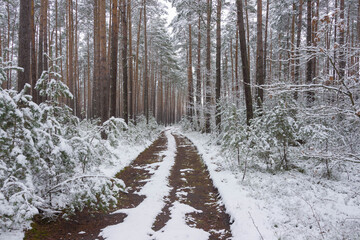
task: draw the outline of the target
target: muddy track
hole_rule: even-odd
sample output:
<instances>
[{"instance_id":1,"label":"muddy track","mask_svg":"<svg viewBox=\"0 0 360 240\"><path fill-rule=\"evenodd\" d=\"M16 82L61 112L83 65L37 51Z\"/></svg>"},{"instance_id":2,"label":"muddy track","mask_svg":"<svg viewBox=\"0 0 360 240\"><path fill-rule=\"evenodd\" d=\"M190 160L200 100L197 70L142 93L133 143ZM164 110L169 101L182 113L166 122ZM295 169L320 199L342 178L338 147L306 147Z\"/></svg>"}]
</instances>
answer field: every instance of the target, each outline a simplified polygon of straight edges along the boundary
<instances>
[{"instance_id":1,"label":"muddy track","mask_svg":"<svg viewBox=\"0 0 360 240\"><path fill-rule=\"evenodd\" d=\"M202 229L210 234L208 239L231 239L230 222L230 218L225 212L225 208L221 202L217 190L213 185L208 172L199 155L196 148L188 138L178 134L172 134L175 138L177 151L175 159L175 163L170 173L169 182L171 189L170 193L164 200L165 206L157 217L153 225L153 231L162 231L162 229L169 221L171 217L171 210L175 203L185 204L194 208L199 211L185 214L185 220L187 225L194 228ZM107 226L114 225L123 222L127 215L125 213L111 214L86 210L71 217L69 220L59 219L55 221L36 219L32 225L32 229L26 232L25 239L32 240L37 239L48 240L52 239L77 240L85 240L104 239L99 236L100 230ZM135 208L144 200L145 196L136 194L148 181L159 166L153 163L161 163L163 159L162 152L167 149L167 138L163 132L158 139L148 148L137 157L131 164L116 175L116 176L124 181L127 187L128 194L121 194L117 208L112 210L131 208ZM149 240L156 238L149 236Z\"/></svg>"},{"instance_id":2,"label":"muddy track","mask_svg":"<svg viewBox=\"0 0 360 240\"><path fill-rule=\"evenodd\" d=\"M48 219L44 219L36 218L30 230L26 232L24 240L92 240L96 239L101 240L104 238L98 236L100 232L104 227L120 223L125 219L126 214L122 213L116 214L110 214L102 212L96 212L85 209L84 211L78 212L68 220L59 218L55 221L51 221ZM158 155L166 149L167 140L163 132L158 139L149 147L144 151L128 166L115 176L123 180L127 187L128 194L121 193L118 206L113 210L136 207L138 205L144 200L144 196L133 193L142 187L151 176L154 169L145 168L147 165L162 161L162 156Z\"/></svg>"},{"instance_id":3,"label":"muddy track","mask_svg":"<svg viewBox=\"0 0 360 240\"><path fill-rule=\"evenodd\" d=\"M153 226L153 230L158 231L165 226L170 219L170 209L176 201L190 206L202 212L198 213L193 213L187 214L186 219L187 224L193 227L202 229L210 233L209 239L230 239L232 235L230 229L230 219L228 214L226 214L224 205L221 203L217 189L213 185L208 172L199 155L196 148L189 139L181 135L174 134L177 146L177 155L175 160L175 164L171 172L169 183L172 188L170 195L166 200L166 205L158 216Z\"/></svg>"}]
</instances>

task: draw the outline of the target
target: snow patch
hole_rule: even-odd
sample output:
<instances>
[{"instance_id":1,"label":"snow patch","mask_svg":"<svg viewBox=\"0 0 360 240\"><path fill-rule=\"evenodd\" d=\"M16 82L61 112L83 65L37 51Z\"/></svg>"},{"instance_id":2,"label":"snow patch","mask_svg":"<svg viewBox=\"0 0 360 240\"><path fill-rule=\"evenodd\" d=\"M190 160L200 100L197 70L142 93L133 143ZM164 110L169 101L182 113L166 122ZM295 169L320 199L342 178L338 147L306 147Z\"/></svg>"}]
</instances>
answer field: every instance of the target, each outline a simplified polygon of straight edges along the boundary
<instances>
[{"instance_id":1,"label":"snow patch","mask_svg":"<svg viewBox=\"0 0 360 240\"><path fill-rule=\"evenodd\" d=\"M183 239L192 240L203 240L201 239L207 240L210 234L201 229L189 227L186 223L186 214L194 212L202 212L188 205L177 202L176 201L170 209L171 213L171 218L166 225L166 226L161 229L153 235L154 239L159 240L185 240Z\"/></svg>"},{"instance_id":2,"label":"snow patch","mask_svg":"<svg viewBox=\"0 0 360 240\"><path fill-rule=\"evenodd\" d=\"M148 240L150 235L153 234L152 226L157 216L165 205L163 198L168 195L171 189L168 185L168 178L170 174L170 171L175 162L176 146L175 138L172 136L170 131L164 131L168 141L167 146L167 150L161 153L165 156L159 167L150 180L138 193L147 196L142 203L135 208L127 209L122 209L113 213L125 213L128 215L122 223L106 227L101 231L100 236L106 239L110 240L114 239L115 240L119 239L119 234L123 239L132 240Z\"/></svg>"}]
</instances>

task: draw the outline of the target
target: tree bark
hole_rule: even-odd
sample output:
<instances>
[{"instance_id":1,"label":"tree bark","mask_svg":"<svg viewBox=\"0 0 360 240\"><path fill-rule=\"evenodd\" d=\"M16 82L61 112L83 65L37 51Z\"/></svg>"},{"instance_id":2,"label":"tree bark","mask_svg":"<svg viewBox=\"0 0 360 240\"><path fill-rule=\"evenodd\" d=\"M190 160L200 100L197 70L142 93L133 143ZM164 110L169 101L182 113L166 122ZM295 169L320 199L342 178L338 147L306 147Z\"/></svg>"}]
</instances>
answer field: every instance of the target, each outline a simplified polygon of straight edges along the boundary
<instances>
[{"instance_id":1,"label":"tree bark","mask_svg":"<svg viewBox=\"0 0 360 240\"><path fill-rule=\"evenodd\" d=\"M222 5L221 0L217 0L217 4L216 33L216 125L219 131L221 131L221 108L220 104L221 96L221 17Z\"/></svg>"},{"instance_id":2,"label":"tree bark","mask_svg":"<svg viewBox=\"0 0 360 240\"><path fill-rule=\"evenodd\" d=\"M118 14L118 2L119 1L115 0L112 5L112 20L111 41L111 50L110 73L110 117L116 117L116 105L117 101L116 94L117 73L118 57L118 32L119 26L117 12Z\"/></svg>"},{"instance_id":3,"label":"tree bark","mask_svg":"<svg viewBox=\"0 0 360 240\"><path fill-rule=\"evenodd\" d=\"M145 51L144 56L145 54L144 73L144 107L143 105L147 124L149 123L149 113L148 94L148 52L147 33L147 21L146 4L146 0L143 1L144 9L144 41Z\"/></svg>"},{"instance_id":4,"label":"tree bark","mask_svg":"<svg viewBox=\"0 0 360 240\"><path fill-rule=\"evenodd\" d=\"M35 42L36 34L35 20L34 7L34 0L31 0L31 20L30 24L31 32L31 79L32 91L33 101L37 103L39 103L38 98L38 91L34 89L37 81L37 68L36 49L36 40Z\"/></svg>"},{"instance_id":5,"label":"tree bark","mask_svg":"<svg viewBox=\"0 0 360 240\"><path fill-rule=\"evenodd\" d=\"M302 20L303 0L299 0L298 15L297 28L297 32L296 51L295 72L294 76L295 82L297 84L301 83L300 82L300 51L301 39L302 21ZM295 100L299 99L298 98L298 93L296 92L295 91L294 96Z\"/></svg>"},{"instance_id":6,"label":"tree bark","mask_svg":"<svg viewBox=\"0 0 360 240\"><path fill-rule=\"evenodd\" d=\"M92 103L91 114L93 118L96 118L101 117L100 102L101 87L101 83L99 78L100 72L100 44L99 23L99 0L94 0L94 54L93 77L92 98Z\"/></svg>"},{"instance_id":7,"label":"tree bark","mask_svg":"<svg viewBox=\"0 0 360 240\"><path fill-rule=\"evenodd\" d=\"M196 105L197 117L197 121L198 129L200 129L201 122L200 119L201 115L200 117L201 95L201 13L199 13L198 22L198 34L197 53L197 59L196 76L197 80L196 85ZM200 0L198 0L198 3L200 3Z\"/></svg>"},{"instance_id":8,"label":"tree bark","mask_svg":"<svg viewBox=\"0 0 360 240\"><path fill-rule=\"evenodd\" d=\"M307 47L310 48L312 47L312 2L311 0L307 0L307 34L306 38L307 42ZM309 57L308 61L307 59L306 72L306 83L308 84L312 84L313 82L313 71L312 73L313 67L313 63L311 53L312 55L312 51L309 49L308 51ZM307 91L307 100L308 104L312 103L313 101L313 94L311 91Z\"/></svg>"},{"instance_id":9,"label":"tree bark","mask_svg":"<svg viewBox=\"0 0 360 240\"><path fill-rule=\"evenodd\" d=\"M135 66L135 87L134 91L135 101L135 106L134 121L136 124L136 118L138 111L138 105L140 97L140 88L138 87L139 83L139 56L140 38L141 27L142 17L142 9L143 11L142 7L140 10L138 28L137 37L137 41L136 45L137 45L136 49Z\"/></svg>"},{"instance_id":10,"label":"tree bark","mask_svg":"<svg viewBox=\"0 0 360 240\"><path fill-rule=\"evenodd\" d=\"M18 91L20 91L24 88L25 84L30 83L30 59L31 53L30 49L31 37L30 25L29 25L31 13L31 2L28 0L20 0L20 9L19 32L19 41L18 66L25 70L18 72Z\"/></svg>"},{"instance_id":11,"label":"tree bark","mask_svg":"<svg viewBox=\"0 0 360 240\"><path fill-rule=\"evenodd\" d=\"M258 107L261 108L264 100L264 94L262 86L264 83L264 74L263 76L264 70L264 66L263 68L264 60L263 61L264 54L263 49L262 28L262 0L257 0L257 51L256 66L256 70L257 86L258 84L257 91L257 99Z\"/></svg>"},{"instance_id":12,"label":"tree bark","mask_svg":"<svg viewBox=\"0 0 360 240\"><path fill-rule=\"evenodd\" d=\"M128 22L129 42L129 57L128 61L129 71L129 117L130 119L134 119L134 96L133 92L134 88L133 77L133 62L132 43L132 21L131 4L131 0L128 0L128 7L127 12L128 18Z\"/></svg>"},{"instance_id":13,"label":"tree bark","mask_svg":"<svg viewBox=\"0 0 360 240\"><path fill-rule=\"evenodd\" d=\"M295 16L296 8L296 4L294 1L293 6L292 18L291 27L291 45L290 60L290 64L291 78L292 82L295 82L295 60L294 62L295 54L295 28L296 14Z\"/></svg>"},{"instance_id":14,"label":"tree bark","mask_svg":"<svg viewBox=\"0 0 360 240\"><path fill-rule=\"evenodd\" d=\"M212 0L207 0L207 24L206 28L207 32L206 56L206 95L205 102L206 100L205 117L205 129L206 133L210 133L211 131L211 100L212 96L211 81L211 33L211 16Z\"/></svg>"},{"instance_id":15,"label":"tree bark","mask_svg":"<svg viewBox=\"0 0 360 240\"><path fill-rule=\"evenodd\" d=\"M75 102L77 97L76 96L75 88L74 71L74 32L73 15L73 11L72 0L68 0L68 37L69 41L68 46L68 84L71 93L73 94L74 98L70 100L69 99L70 107L71 109L72 107L74 114L75 112Z\"/></svg>"},{"instance_id":16,"label":"tree bark","mask_svg":"<svg viewBox=\"0 0 360 240\"><path fill-rule=\"evenodd\" d=\"M239 30L240 46L243 72L244 86L245 97L246 105L247 125L250 125L250 122L253 117L252 97L251 95L250 76L250 72L247 55L247 45L245 37L245 33L243 15L243 7L242 0L237 0L237 22Z\"/></svg>"},{"instance_id":17,"label":"tree bark","mask_svg":"<svg viewBox=\"0 0 360 240\"><path fill-rule=\"evenodd\" d=\"M193 107L194 109L193 102L194 101L193 98L194 94L193 93L193 82L192 63L192 28L191 24L188 24L189 40L188 59L188 105L187 114L188 118L192 123L193 119Z\"/></svg>"},{"instance_id":18,"label":"tree bark","mask_svg":"<svg viewBox=\"0 0 360 240\"><path fill-rule=\"evenodd\" d=\"M339 43L340 47L339 56L339 80L342 81L344 80L345 74L345 68L346 64L345 57L345 23L344 4L344 0L340 0L340 19L341 23L339 31Z\"/></svg>"},{"instance_id":19,"label":"tree bark","mask_svg":"<svg viewBox=\"0 0 360 240\"><path fill-rule=\"evenodd\" d=\"M357 24L357 47L360 48L360 0L358 0L358 7ZM357 68L356 69L357 75L359 79L360 75L360 53L358 53L358 55L356 59Z\"/></svg>"},{"instance_id":20,"label":"tree bark","mask_svg":"<svg viewBox=\"0 0 360 240\"><path fill-rule=\"evenodd\" d=\"M122 30L123 35L122 44L123 44L122 49L122 61L123 73L122 71L123 77L123 117L126 123L128 124L128 68L127 63L128 65L127 54L127 39L128 35L127 28L127 14L126 16L127 8L127 0L122 0Z\"/></svg>"},{"instance_id":21,"label":"tree bark","mask_svg":"<svg viewBox=\"0 0 360 240\"><path fill-rule=\"evenodd\" d=\"M109 106L109 80L107 68L107 55L106 46L107 42L106 35L106 6L105 1L101 0L99 2L99 23L100 45L100 76L102 89L101 94L101 101L100 105L101 109L101 117L102 123L108 120Z\"/></svg>"},{"instance_id":22,"label":"tree bark","mask_svg":"<svg viewBox=\"0 0 360 240\"><path fill-rule=\"evenodd\" d=\"M264 69L263 74L264 81L268 81L266 80L267 72L267 56L268 38L268 31L269 13L269 8L270 0L267 0L266 11L266 15L265 32L264 49L264 56L263 60L264 62L263 71Z\"/></svg>"}]
</instances>

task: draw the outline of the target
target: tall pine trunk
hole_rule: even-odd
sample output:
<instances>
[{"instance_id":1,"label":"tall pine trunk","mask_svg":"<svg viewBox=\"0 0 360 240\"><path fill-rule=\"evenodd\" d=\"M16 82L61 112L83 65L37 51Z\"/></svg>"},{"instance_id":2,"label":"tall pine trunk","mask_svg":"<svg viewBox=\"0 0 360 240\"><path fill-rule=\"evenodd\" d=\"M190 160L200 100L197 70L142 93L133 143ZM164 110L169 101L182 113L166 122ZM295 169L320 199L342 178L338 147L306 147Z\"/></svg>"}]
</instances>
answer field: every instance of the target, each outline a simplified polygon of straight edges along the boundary
<instances>
[{"instance_id":1,"label":"tall pine trunk","mask_svg":"<svg viewBox=\"0 0 360 240\"><path fill-rule=\"evenodd\" d=\"M18 91L21 91L27 83L30 84L30 68L31 58L30 60L31 53L30 49L31 37L31 30L29 25L31 14L31 1L27 0L20 0L20 9L19 32L19 41L18 62L18 66L25 70L18 72Z\"/></svg>"},{"instance_id":2,"label":"tall pine trunk","mask_svg":"<svg viewBox=\"0 0 360 240\"><path fill-rule=\"evenodd\" d=\"M295 71L294 77L296 85L300 83L300 51L301 39L302 21L302 20L303 0L299 0L298 13L297 29L296 52ZM295 91L294 96L295 100L299 99L298 98L298 93L296 92Z\"/></svg>"},{"instance_id":3,"label":"tall pine trunk","mask_svg":"<svg viewBox=\"0 0 360 240\"><path fill-rule=\"evenodd\" d=\"M134 121L136 124L136 118L139 108L138 110L140 103L140 88L138 87L139 85L139 55L140 41L140 37L142 18L142 9L143 11L142 7L140 10L138 27L137 36L136 50L135 63L135 76L134 81L135 89L134 87L135 104Z\"/></svg>"},{"instance_id":4,"label":"tall pine trunk","mask_svg":"<svg viewBox=\"0 0 360 240\"><path fill-rule=\"evenodd\" d=\"M110 116L112 117L116 117L116 105L117 101L116 94L117 73L118 57L118 28L119 28L117 12L118 14L118 2L119 1L115 0L112 5L112 17L111 44L111 51L110 55L111 59L110 64Z\"/></svg>"},{"instance_id":5,"label":"tall pine trunk","mask_svg":"<svg viewBox=\"0 0 360 240\"><path fill-rule=\"evenodd\" d=\"M37 68L36 49L36 42L35 37L36 39L36 34L35 17L34 0L31 0L31 20L30 24L31 30L31 79L32 91L33 101L37 103L39 103L38 98L38 91L33 88L35 87L37 80Z\"/></svg>"},{"instance_id":6,"label":"tall pine trunk","mask_svg":"<svg viewBox=\"0 0 360 240\"><path fill-rule=\"evenodd\" d=\"M193 107L194 109L193 102L193 95L194 97L193 90L193 82L192 63L192 28L191 24L188 24L189 40L188 59L188 99L187 114L188 118L192 123L193 117Z\"/></svg>"},{"instance_id":7,"label":"tall pine trunk","mask_svg":"<svg viewBox=\"0 0 360 240\"><path fill-rule=\"evenodd\" d=\"M148 52L147 33L147 21L146 4L146 0L143 1L144 13L144 38L145 52L144 74L144 85L143 83L144 89L144 111L146 119L147 125L149 122L149 113L148 94Z\"/></svg>"},{"instance_id":8,"label":"tall pine trunk","mask_svg":"<svg viewBox=\"0 0 360 240\"><path fill-rule=\"evenodd\" d=\"M262 0L257 0L257 47L256 68L256 72L257 86L258 84L257 91L257 99L258 107L261 108L264 100L264 94L262 86L264 83L264 68L263 66L264 62L263 58L264 56L263 49L262 28Z\"/></svg>"},{"instance_id":9,"label":"tall pine trunk","mask_svg":"<svg viewBox=\"0 0 360 240\"><path fill-rule=\"evenodd\" d=\"M133 73L133 62L132 43L132 23L131 4L131 0L128 0L128 5L127 12L128 22L129 42L129 57L128 61L129 73L129 117L130 119L134 119L134 95L133 90L134 92Z\"/></svg>"},{"instance_id":10,"label":"tall pine trunk","mask_svg":"<svg viewBox=\"0 0 360 240\"><path fill-rule=\"evenodd\" d=\"M198 34L197 53L197 59L196 76L197 80L196 85L196 101L197 121L198 129L200 129L201 123L200 118L201 120L201 114L200 110L201 102L201 16L202 18L201 13L199 13L198 22ZM200 0L198 0L198 3L200 3Z\"/></svg>"},{"instance_id":11,"label":"tall pine trunk","mask_svg":"<svg viewBox=\"0 0 360 240\"><path fill-rule=\"evenodd\" d=\"M222 5L221 0L217 0L217 4L216 31L216 125L218 128L220 132L221 129L221 108L220 104L221 96L221 17Z\"/></svg>"},{"instance_id":12,"label":"tall pine trunk","mask_svg":"<svg viewBox=\"0 0 360 240\"><path fill-rule=\"evenodd\" d=\"M345 57L345 21L344 4L345 4L344 0L340 0L340 21L341 26L339 32L339 43L340 47L339 56L339 79L340 81L344 81L345 73L345 68L346 64Z\"/></svg>"},{"instance_id":13,"label":"tall pine trunk","mask_svg":"<svg viewBox=\"0 0 360 240\"><path fill-rule=\"evenodd\" d=\"M101 93L101 100L100 104L101 114L101 118L102 122L104 122L108 119L109 103L109 80L107 68L107 55L106 46L107 42L106 35L106 6L105 1L101 0L99 2L99 23L100 45L100 76L99 74L101 85L102 90Z\"/></svg>"},{"instance_id":14,"label":"tall pine trunk","mask_svg":"<svg viewBox=\"0 0 360 240\"><path fill-rule=\"evenodd\" d=\"M126 14L127 10L127 0L122 0L122 16L121 14L122 20L122 32L123 36L122 41L123 46L122 47L122 61L123 73L122 71L123 77L123 117L126 123L128 124L128 70L127 63L128 65L127 54L127 35L128 37L127 28L127 18Z\"/></svg>"},{"instance_id":15,"label":"tall pine trunk","mask_svg":"<svg viewBox=\"0 0 360 240\"><path fill-rule=\"evenodd\" d=\"M306 42L307 40L308 53L309 57L307 61L306 68L306 82L308 85L312 84L313 76L313 66L312 55L311 57L312 52L310 49L312 46L312 2L311 0L307 0L307 29ZM307 91L307 103L309 104L313 102L313 94L311 91Z\"/></svg>"},{"instance_id":16,"label":"tall pine trunk","mask_svg":"<svg viewBox=\"0 0 360 240\"><path fill-rule=\"evenodd\" d=\"M247 52L247 45L245 36L245 32L243 14L243 7L242 0L237 0L237 22L239 30L240 45L242 64L243 73L244 87L246 106L247 125L250 125L250 122L253 117L253 113L252 98L251 94L250 75L250 71Z\"/></svg>"},{"instance_id":17,"label":"tall pine trunk","mask_svg":"<svg viewBox=\"0 0 360 240\"><path fill-rule=\"evenodd\" d=\"M211 107L212 109L211 102L212 95L211 82L211 16L212 0L207 0L207 24L206 28L207 32L206 51L206 95L205 99L206 103L205 112L205 129L206 133L210 133L211 131Z\"/></svg>"}]
</instances>

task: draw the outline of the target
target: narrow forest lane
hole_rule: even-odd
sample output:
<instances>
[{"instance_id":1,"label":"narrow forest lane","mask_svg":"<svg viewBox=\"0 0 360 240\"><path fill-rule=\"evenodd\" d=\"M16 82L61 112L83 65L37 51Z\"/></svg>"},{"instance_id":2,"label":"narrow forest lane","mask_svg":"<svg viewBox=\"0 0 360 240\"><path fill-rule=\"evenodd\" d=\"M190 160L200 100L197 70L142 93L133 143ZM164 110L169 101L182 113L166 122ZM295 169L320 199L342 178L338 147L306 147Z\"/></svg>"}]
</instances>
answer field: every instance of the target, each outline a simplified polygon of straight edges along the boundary
<instances>
[{"instance_id":1,"label":"narrow forest lane","mask_svg":"<svg viewBox=\"0 0 360 240\"><path fill-rule=\"evenodd\" d=\"M166 199L166 205L158 216L154 224L153 228L156 232L153 239L197 239L230 239L232 235L230 229L230 216L226 214L224 205L221 202L218 191L214 186L210 178L207 170L198 153L196 148L189 139L179 134L174 134L177 145L177 155L175 160L175 164L171 172L169 183L172 189L169 196ZM187 225L181 226L181 222L176 218L182 218Z\"/></svg>"},{"instance_id":2,"label":"narrow forest lane","mask_svg":"<svg viewBox=\"0 0 360 240\"><path fill-rule=\"evenodd\" d=\"M25 240L92 240L97 239L102 240L103 238L98 236L101 230L107 226L123 222L127 214L124 213L110 214L85 210L83 212L79 212L72 216L67 220L59 217L56 221L36 219L32 225L32 229L28 230L25 234ZM162 162L162 156L160 153L167 149L167 138L163 132L157 140L156 140L129 165L116 175L116 177L122 179L127 187L128 194L121 193L118 203L117 209L133 208L137 206L144 200L145 196L134 193L143 187L158 167L157 163Z\"/></svg>"},{"instance_id":3,"label":"narrow forest lane","mask_svg":"<svg viewBox=\"0 0 360 240\"><path fill-rule=\"evenodd\" d=\"M27 232L25 239L72 239L91 240L96 239L119 240L124 239L129 240L192 239L196 240L207 239L231 239L230 218L225 212L225 208L221 203L217 189L213 185L205 166L194 145L187 138L168 129L147 149L142 153L127 167L115 176L124 181L127 187L128 194L122 194L117 207L112 214L97 213L86 211L77 214L67 221L60 219L51 223L40 221L33 225L33 229Z\"/></svg>"}]
</instances>

